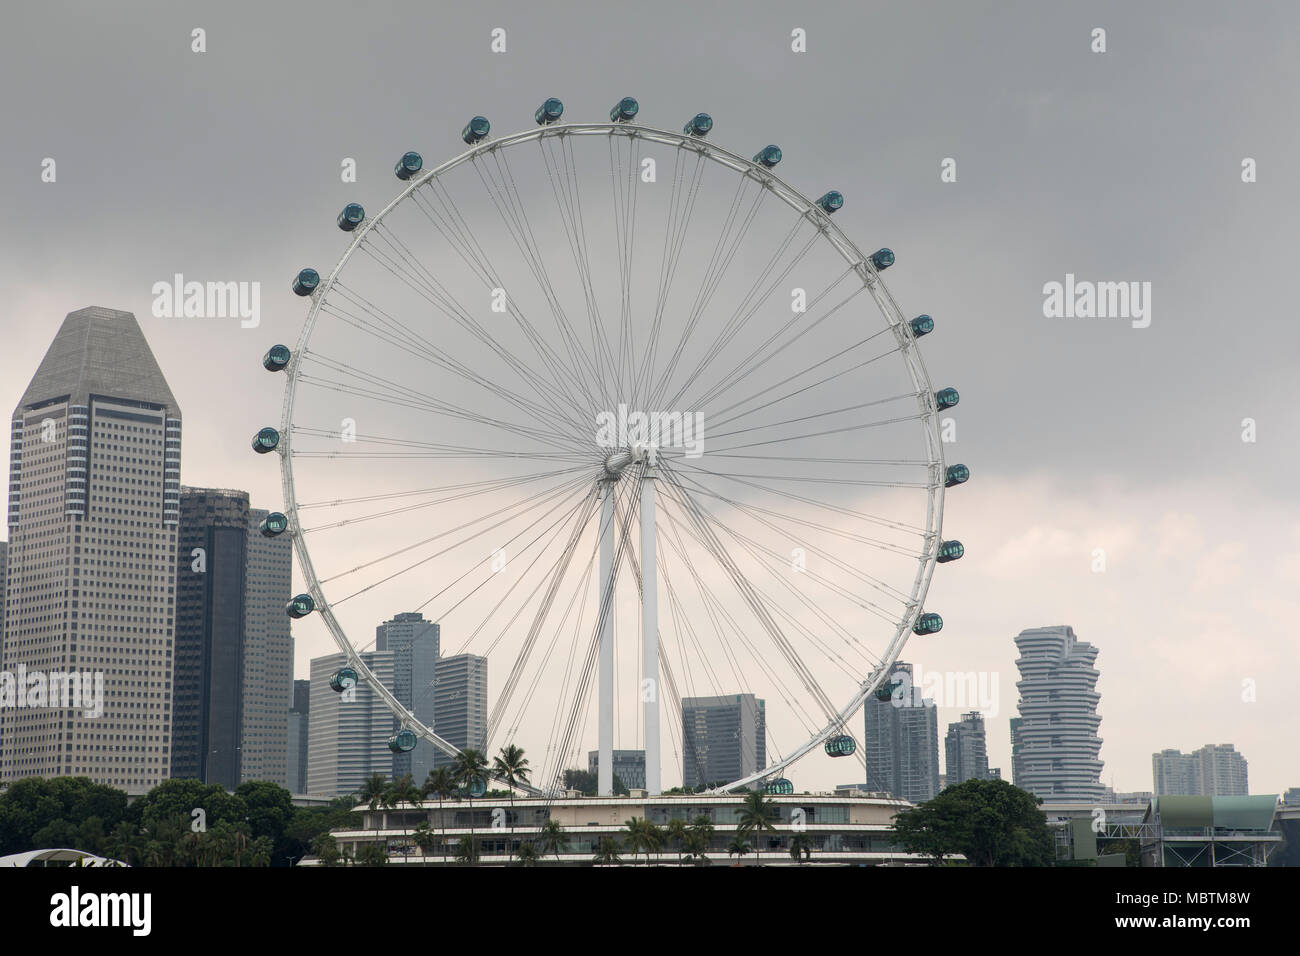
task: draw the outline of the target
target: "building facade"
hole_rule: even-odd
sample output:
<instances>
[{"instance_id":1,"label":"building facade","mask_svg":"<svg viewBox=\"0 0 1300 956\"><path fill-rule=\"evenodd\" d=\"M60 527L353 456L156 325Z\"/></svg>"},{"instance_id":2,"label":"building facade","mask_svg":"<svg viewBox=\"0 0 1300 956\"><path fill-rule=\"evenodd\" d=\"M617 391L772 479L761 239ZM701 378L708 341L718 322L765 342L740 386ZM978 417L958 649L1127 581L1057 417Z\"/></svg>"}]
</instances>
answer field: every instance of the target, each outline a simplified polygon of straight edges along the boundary
<instances>
[{"instance_id":1,"label":"building facade","mask_svg":"<svg viewBox=\"0 0 1300 956\"><path fill-rule=\"evenodd\" d=\"M249 504L247 492L181 487L176 584L176 613L172 721L171 777L197 779L233 790L240 782L244 680L245 589Z\"/></svg>"},{"instance_id":2,"label":"building facade","mask_svg":"<svg viewBox=\"0 0 1300 956\"><path fill-rule=\"evenodd\" d=\"M293 795L307 793L308 746L310 721L310 680L295 680L292 706L289 713L287 755L287 760L289 771L289 782L287 787Z\"/></svg>"},{"instance_id":3,"label":"building facade","mask_svg":"<svg viewBox=\"0 0 1300 956\"><path fill-rule=\"evenodd\" d=\"M242 780L269 781L285 787L289 782L288 745L288 713L293 697L293 645L290 620L284 608L292 596L292 542L287 534L271 537L260 534L260 524L269 512L250 508L247 530L247 556L242 750Z\"/></svg>"},{"instance_id":4,"label":"building facade","mask_svg":"<svg viewBox=\"0 0 1300 956\"><path fill-rule=\"evenodd\" d=\"M865 703L863 752L866 765L868 791L888 793L917 804L931 799L939 793L938 724L937 707L932 699L922 697L920 689L913 686L913 665L897 661L890 676L896 686L894 694L887 700L879 700L873 694Z\"/></svg>"},{"instance_id":5,"label":"building facade","mask_svg":"<svg viewBox=\"0 0 1300 956\"><path fill-rule=\"evenodd\" d=\"M1020 718L1013 731L1013 777L1016 786L1031 791L1045 802L1102 800L1104 788L1099 779L1104 762L1099 759L1100 748L1097 682L1100 673L1094 667L1098 651L1092 644L1079 640L1068 625L1023 630L1014 640L1020 655L1016 661L1022 678L1018 682Z\"/></svg>"},{"instance_id":6,"label":"building facade","mask_svg":"<svg viewBox=\"0 0 1300 956\"><path fill-rule=\"evenodd\" d=\"M80 694L82 706L29 706L0 709L0 780L78 775L134 793L147 791L170 775L177 532L180 503L181 412L133 314L94 306L68 314L12 415L6 622L0 654L0 670L42 674L68 689L71 672L103 689L99 705L84 706L92 693Z\"/></svg>"},{"instance_id":7,"label":"building facade","mask_svg":"<svg viewBox=\"0 0 1300 956\"><path fill-rule=\"evenodd\" d=\"M390 688L399 701L427 726L433 726L436 720L434 695L435 677L440 641L440 629L437 623L425 620L420 612L398 613L376 628L375 650L392 652L395 681ZM393 754L391 774L395 779L409 773L417 786L422 785L435 764L436 748L428 741L421 738L412 752ZM391 732L400 729L398 721L394 718Z\"/></svg>"},{"instance_id":8,"label":"building facade","mask_svg":"<svg viewBox=\"0 0 1300 956\"><path fill-rule=\"evenodd\" d=\"M473 748L485 752L487 719L487 657L469 654L438 658L434 688L434 732L459 749ZM453 758L439 751L434 754L435 767L451 766L454 762ZM485 754L490 762L492 755Z\"/></svg>"},{"instance_id":9,"label":"building facade","mask_svg":"<svg viewBox=\"0 0 1300 956\"><path fill-rule=\"evenodd\" d=\"M978 711L962 715L960 722L949 724L945 740L946 772L944 786L951 786L969 779L992 779L988 764L986 731L983 716Z\"/></svg>"},{"instance_id":10,"label":"building facade","mask_svg":"<svg viewBox=\"0 0 1300 956\"><path fill-rule=\"evenodd\" d=\"M628 789L644 789L646 785L646 754L644 750L613 750L612 755L613 775ZM599 761L599 750L593 750L588 752L588 773L598 779Z\"/></svg>"},{"instance_id":11,"label":"building facade","mask_svg":"<svg viewBox=\"0 0 1300 956\"><path fill-rule=\"evenodd\" d=\"M1245 796L1249 794L1248 784L1247 761L1231 744L1207 745L1189 754L1170 748L1153 755L1153 779L1156 795L1181 796Z\"/></svg>"},{"instance_id":12,"label":"building facade","mask_svg":"<svg viewBox=\"0 0 1300 956\"><path fill-rule=\"evenodd\" d=\"M766 768L766 741L765 702L752 694L682 698L684 788L693 788L705 784L728 782L746 777Z\"/></svg>"},{"instance_id":13,"label":"building facade","mask_svg":"<svg viewBox=\"0 0 1300 956\"><path fill-rule=\"evenodd\" d=\"M392 754L386 742L392 733L392 714L366 682L359 682L340 693L332 689L329 679L347 663L344 654L335 654L312 659L310 667L310 691L308 741L307 794L331 797L356 793L370 774L379 773L388 779L392 766ZM391 652L361 652L361 658L380 682L391 688L393 665Z\"/></svg>"}]
</instances>

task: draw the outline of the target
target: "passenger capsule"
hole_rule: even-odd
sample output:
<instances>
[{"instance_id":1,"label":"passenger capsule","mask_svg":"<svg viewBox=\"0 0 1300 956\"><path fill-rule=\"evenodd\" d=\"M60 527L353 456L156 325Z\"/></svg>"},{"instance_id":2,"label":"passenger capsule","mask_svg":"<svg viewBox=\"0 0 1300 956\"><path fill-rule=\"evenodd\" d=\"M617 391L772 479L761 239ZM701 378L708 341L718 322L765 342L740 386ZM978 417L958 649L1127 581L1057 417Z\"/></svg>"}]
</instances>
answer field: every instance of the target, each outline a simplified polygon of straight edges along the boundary
<instances>
[{"instance_id":1,"label":"passenger capsule","mask_svg":"<svg viewBox=\"0 0 1300 956\"><path fill-rule=\"evenodd\" d=\"M490 123L484 116L474 116L462 130L462 139L468 145L472 145L486 138L490 131Z\"/></svg>"},{"instance_id":2,"label":"passenger capsule","mask_svg":"<svg viewBox=\"0 0 1300 956\"><path fill-rule=\"evenodd\" d=\"M468 788L460 788L460 794L475 798L484 796L486 793L486 782L480 778L476 778Z\"/></svg>"},{"instance_id":3,"label":"passenger capsule","mask_svg":"<svg viewBox=\"0 0 1300 956\"><path fill-rule=\"evenodd\" d=\"M713 126L713 121L710 115L706 113L698 113L688 121L683 128L683 132L688 135L704 138L711 130Z\"/></svg>"},{"instance_id":4,"label":"passenger capsule","mask_svg":"<svg viewBox=\"0 0 1300 956\"><path fill-rule=\"evenodd\" d=\"M297 275L292 284L292 291L299 296L309 296L319 285L320 277L317 271L311 268L303 268Z\"/></svg>"},{"instance_id":5,"label":"passenger capsule","mask_svg":"<svg viewBox=\"0 0 1300 956\"><path fill-rule=\"evenodd\" d=\"M404 728L388 738L388 745L390 750L395 753L407 753L413 750L416 746L418 742L418 738L416 734L409 729Z\"/></svg>"},{"instance_id":6,"label":"passenger capsule","mask_svg":"<svg viewBox=\"0 0 1300 956\"><path fill-rule=\"evenodd\" d=\"M817 204L822 210L828 214L832 214L843 206L844 198L840 192L831 190L817 200Z\"/></svg>"},{"instance_id":7,"label":"passenger capsule","mask_svg":"<svg viewBox=\"0 0 1300 956\"><path fill-rule=\"evenodd\" d=\"M895 263L895 256L891 249L885 248L881 248L871 255L871 260L877 271L882 271Z\"/></svg>"},{"instance_id":8,"label":"passenger capsule","mask_svg":"<svg viewBox=\"0 0 1300 956\"><path fill-rule=\"evenodd\" d=\"M341 693L349 688L356 686L359 678L357 673L352 667L343 667L332 675L330 682L330 687L335 691Z\"/></svg>"},{"instance_id":9,"label":"passenger capsule","mask_svg":"<svg viewBox=\"0 0 1300 956\"><path fill-rule=\"evenodd\" d=\"M254 437L252 443L252 447L254 451L260 454L264 454L275 450L278 445L280 435L277 430L269 426L260 429Z\"/></svg>"},{"instance_id":10,"label":"passenger capsule","mask_svg":"<svg viewBox=\"0 0 1300 956\"><path fill-rule=\"evenodd\" d=\"M947 467L945 477L945 487L950 488L967 481L970 476L970 471L968 467L963 464L957 464Z\"/></svg>"},{"instance_id":11,"label":"passenger capsule","mask_svg":"<svg viewBox=\"0 0 1300 956\"><path fill-rule=\"evenodd\" d=\"M618 122L622 123L631 121L637 114L639 110L639 104L634 98L626 97L618 101L610 112L610 118L611 122Z\"/></svg>"},{"instance_id":12,"label":"passenger capsule","mask_svg":"<svg viewBox=\"0 0 1300 956\"><path fill-rule=\"evenodd\" d=\"M538 125L549 125L559 120L563 112L563 104L558 98L547 98L535 112L535 119Z\"/></svg>"},{"instance_id":13,"label":"passenger capsule","mask_svg":"<svg viewBox=\"0 0 1300 956\"><path fill-rule=\"evenodd\" d=\"M956 406L959 402L960 398L958 391L950 387L939 390L935 394L935 398L937 409L942 410Z\"/></svg>"},{"instance_id":14,"label":"passenger capsule","mask_svg":"<svg viewBox=\"0 0 1300 956\"><path fill-rule=\"evenodd\" d=\"M925 636L939 632L943 626L943 622L941 616L936 613L924 613L918 617L912 628L914 634Z\"/></svg>"},{"instance_id":15,"label":"passenger capsule","mask_svg":"<svg viewBox=\"0 0 1300 956\"><path fill-rule=\"evenodd\" d=\"M892 699L897 688L901 686L902 681L886 681L876 688L874 693L877 700L881 702L888 702Z\"/></svg>"},{"instance_id":16,"label":"passenger capsule","mask_svg":"<svg viewBox=\"0 0 1300 956\"><path fill-rule=\"evenodd\" d=\"M769 169L775 166L781 161L782 155L780 148L774 145L768 145L761 150L754 156L752 161Z\"/></svg>"},{"instance_id":17,"label":"passenger capsule","mask_svg":"<svg viewBox=\"0 0 1300 956\"><path fill-rule=\"evenodd\" d=\"M964 547L960 541L954 540L950 540L941 542L936 559L940 563L946 563L960 559L964 554Z\"/></svg>"},{"instance_id":18,"label":"passenger capsule","mask_svg":"<svg viewBox=\"0 0 1300 956\"><path fill-rule=\"evenodd\" d=\"M310 595L303 593L295 596L286 606L286 612L291 618L298 619L308 616L315 608L314 601Z\"/></svg>"},{"instance_id":19,"label":"passenger capsule","mask_svg":"<svg viewBox=\"0 0 1300 956\"><path fill-rule=\"evenodd\" d=\"M404 181L408 180L422 169L423 161L420 152L408 151L402 155L395 166L394 171L397 178Z\"/></svg>"},{"instance_id":20,"label":"passenger capsule","mask_svg":"<svg viewBox=\"0 0 1300 956\"><path fill-rule=\"evenodd\" d=\"M269 371L281 371L289 364L291 353L288 347L282 344L276 344L263 356L263 367Z\"/></svg>"},{"instance_id":21,"label":"passenger capsule","mask_svg":"<svg viewBox=\"0 0 1300 956\"><path fill-rule=\"evenodd\" d=\"M785 778L780 778L764 785L764 792L770 795L784 795L793 794L794 788L792 782Z\"/></svg>"},{"instance_id":22,"label":"passenger capsule","mask_svg":"<svg viewBox=\"0 0 1300 956\"><path fill-rule=\"evenodd\" d=\"M345 232L351 232L365 219L365 209L358 203L348 203L339 215L337 221L338 227Z\"/></svg>"},{"instance_id":23,"label":"passenger capsule","mask_svg":"<svg viewBox=\"0 0 1300 956\"><path fill-rule=\"evenodd\" d=\"M827 755L838 758L852 755L856 749L856 743L853 737L848 735L839 735L829 738L825 743L824 749Z\"/></svg>"},{"instance_id":24,"label":"passenger capsule","mask_svg":"<svg viewBox=\"0 0 1300 956\"><path fill-rule=\"evenodd\" d=\"M283 513L277 512L269 512L259 525L259 529L262 535L266 537L275 537L283 533L288 528L288 519Z\"/></svg>"},{"instance_id":25,"label":"passenger capsule","mask_svg":"<svg viewBox=\"0 0 1300 956\"><path fill-rule=\"evenodd\" d=\"M923 314L910 320L910 326L914 337L920 337L930 333L934 328L934 322L931 316Z\"/></svg>"}]
</instances>

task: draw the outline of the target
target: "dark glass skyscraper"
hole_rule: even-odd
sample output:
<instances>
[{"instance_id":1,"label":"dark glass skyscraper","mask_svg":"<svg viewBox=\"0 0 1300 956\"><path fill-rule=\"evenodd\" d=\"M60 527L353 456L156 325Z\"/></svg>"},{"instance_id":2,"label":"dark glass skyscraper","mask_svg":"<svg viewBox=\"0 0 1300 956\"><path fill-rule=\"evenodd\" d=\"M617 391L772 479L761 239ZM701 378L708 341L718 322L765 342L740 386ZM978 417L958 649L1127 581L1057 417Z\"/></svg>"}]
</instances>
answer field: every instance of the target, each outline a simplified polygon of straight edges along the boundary
<instances>
[{"instance_id":1,"label":"dark glass skyscraper","mask_svg":"<svg viewBox=\"0 0 1300 956\"><path fill-rule=\"evenodd\" d=\"M246 492L182 487L181 494L176 593L177 597L171 776L195 779L233 789L240 784L243 715L246 569L249 502Z\"/></svg>"},{"instance_id":2,"label":"dark glass skyscraper","mask_svg":"<svg viewBox=\"0 0 1300 956\"><path fill-rule=\"evenodd\" d=\"M435 722L435 675L440 643L440 629L437 623L425 620L420 612L403 612L396 615L376 628L375 650L381 652L390 651L393 659L394 683L391 688L397 699L428 727ZM435 746L421 738L412 752L393 754L392 775L395 779L410 773L417 786L422 785L428 773L435 765ZM393 730L400 729L400 724L395 718Z\"/></svg>"},{"instance_id":3,"label":"dark glass skyscraper","mask_svg":"<svg viewBox=\"0 0 1300 956\"><path fill-rule=\"evenodd\" d=\"M748 776L766 767L765 701L752 694L737 694L721 696L686 698L682 699L684 787L691 788L704 784L728 782Z\"/></svg>"},{"instance_id":4,"label":"dark glass skyscraper","mask_svg":"<svg viewBox=\"0 0 1300 956\"><path fill-rule=\"evenodd\" d=\"M938 727L936 706L932 700L922 698L920 690L912 685L912 665L898 661L891 672L891 679L898 684L892 697L882 702L872 695L865 702L865 732L863 748L867 774L867 787L874 791L883 791L916 804L933 798L939 791Z\"/></svg>"}]
</instances>

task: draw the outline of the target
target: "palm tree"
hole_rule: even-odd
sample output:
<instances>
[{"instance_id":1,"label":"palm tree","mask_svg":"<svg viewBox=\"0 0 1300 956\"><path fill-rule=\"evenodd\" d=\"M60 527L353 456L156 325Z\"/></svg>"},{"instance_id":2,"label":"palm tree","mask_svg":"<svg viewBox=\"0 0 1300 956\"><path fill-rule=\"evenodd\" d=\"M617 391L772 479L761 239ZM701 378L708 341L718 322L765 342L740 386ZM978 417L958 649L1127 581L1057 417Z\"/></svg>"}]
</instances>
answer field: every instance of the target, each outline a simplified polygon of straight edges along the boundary
<instances>
[{"instance_id":1,"label":"palm tree","mask_svg":"<svg viewBox=\"0 0 1300 956\"><path fill-rule=\"evenodd\" d=\"M487 775L487 760L481 751L467 747L456 755L453 773L453 777L458 786L464 788L472 799L472 792L475 784L486 785ZM471 801L470 814L471 838L474 830L474 815L473 806Z\"/></svg>"},{"instance_id":2,"label":"palm tree","mask_svg":"<svg viewBox=\"0 0 1300 956\"><path fill-rule=\"evenodd\" d=\"M386 777L380 773L373 773L363 782L357 796L359 803L367 803L370 811L374 813L384 798L386 789Z\"/></svg>"},{"instance_id":3,"label":"palm tree","mask_svg":"<svg viewBox=\"0 0 1300 956\"><path fill-rule=\"evenodd\" d=\"M530 774L529 761L524 755L525 751L512 743L501 748L499 755L494 758L493 767L493 774L507 783L510 789L511 810L513 815L513 805L514 787L520 783L527 783Z\"/></svg>"},{"instance_id":4,"label":"palm tree","mask_svg":"<svg viewBox=\"0 0 1300 956\"><path fill-rule=\"evenodd\" d=\"M643 849L647 849L647 843L645 827L648 821L635 816L624 822L627 834L623 841L624 845L634 856ZM647 865L648 863L648 851L647 853Z\"/></svg>"},{"instance_id":5,"label":"palm tree","mask_svg":"<svg viewBox=\"0 0 1300 956\"><path fill-rule=\"evenodd\" d=\"M753 836L756 853L756 860L761 857L761 840L763 831L775 831L774 821L778 814L773 803L765 798L761 790L755 790L747 793L741 806L737 832L740 836Z\"/></svg>"},{"instance_id":6,"label":"palm tree","mask_svg":"<svg viewBox=\"0 0 1300 956\"><path fill-rule=\"evenodd\" d=\"M621 862L619 854L620 844L616 839L608 836L602 838L592 861L597 865L616 865Z\"/></svg>"},{"instance_id":7,"label":"palm tree","mask_svg":"<svg viewBox=\"0 0 1300 956\"><path fill-rule=\"evenodd\" d=\"M745 839L739 828L728 845L727 850L729 856L742 856L751 851L752 847Z\"/></svg>"},{"instance_id":8,"label":"palm tree","mask_svg":"<svg viewBox=\"0 0 1300 956\"><path fill-rule=\"evenodd\" d=\"M651 851L657 855L666 842L666 834L664 829L650 821L646 820L643 825L642 831L643 835L643 843L647 852L647 865L649 865L649 858Z\"/></svg>"},{"instance_id":9,"label":"palm tree","mask_svg":"<svg viewBox=\"0 0 1300 956\"><path fill-rule=\"evenodd\" d=\"M412 834L412 841L426 858L438 841L438 836L432 832L427 820L423 820L415 827Z\"/></svg>"},{"instance_id":10,"label":"palm tree","mask_svg":"<svg viewBox=\"0 0 1300 956\"><path fill-rule=\"evenodd\" d=\"M519 862L519 866L532 866L537 864L539 858L539 854L536 846L531 842L525 841L520 844L516 851L515 855Z\"/></svg>"},{"instance_id":11,"label":"palm tree","mask_svg":"<svg viewBox=\"0 0 1300 956\"><path fill-rule=\"evenodd\" d=\"M478 863L480 858L480 849L477 840L472 837L468 839L462 838L458 843L456 858L459 863L467 865L474 865Z\"/></svg>"},{"instance_id":12,"label":"palm tree","mask_svg":"<svg viewBox=\"0 0 1300 956\"><path fill-rule=\"evenodd\" d=\"M564 842L564 829L557 819L551 818L540 828L539 835L540 850L544 853L553 853L559 863L560 850Z\"/></svg>"},{"instance_id":13,"label":"palm tree","mask_svg":"<svg viewBox=\"0 0 1300 956\"><path fill-rule=\"evenodd\" d=\"M672 841L676 847L678 852L678 859L679 865L682 861L682 849L687 833L689 832L685 821L679 818L673 818L668 823L665 831L667 839Z\"/></svg>"},{"instance_id":14,"label":"palm tree","mask_svg":"<svg viewBox=\"0 0 1300 956\"><path fill-rule=\"evenodd\" d=\"M706 855L710 841L697 829L688 829L685 834L684 841L686 854L686 858L690 860L696 865L708 865L710 861Z\"/></svg>"},{"instance_id":15,"label":"palm tree","mask_svg":"<svg viewBox=\"0 0 1300 956\"><path fill-rule=\"evenodd\" d=\"M422 792L414 783L412 776L408 773L393 781L386 792L390 802L389 806L394 806L398 803L408 803L418 807L422 806Z\"/></svg>"},{"instance_id":16,"label":"palm tree","mask_svg":"<svg viewBox=\"0 0 1300 956\"><path fill-rule=\"evenodd\" d=\"M456 786L453 772L450 768L443 766L429 772L422 789L424 795L433 795L438 798L439 816L442 823L442 839L444 860L446 864L447 847L446 834L446 821L442 811L444 799L455 792Z\"/></svg>"},{"instance_id":17,"label":"palm tree","mask_svg":"<svg viewBox=\"0 0 1300 956\"><path fill-rule=\"evenodd\" d=\"M811 838L805 833L796 833L791 837L789 851L790 855L795 861L801 865L803 861L809 859L811 855Z\"/></svg>"}]
</instances>

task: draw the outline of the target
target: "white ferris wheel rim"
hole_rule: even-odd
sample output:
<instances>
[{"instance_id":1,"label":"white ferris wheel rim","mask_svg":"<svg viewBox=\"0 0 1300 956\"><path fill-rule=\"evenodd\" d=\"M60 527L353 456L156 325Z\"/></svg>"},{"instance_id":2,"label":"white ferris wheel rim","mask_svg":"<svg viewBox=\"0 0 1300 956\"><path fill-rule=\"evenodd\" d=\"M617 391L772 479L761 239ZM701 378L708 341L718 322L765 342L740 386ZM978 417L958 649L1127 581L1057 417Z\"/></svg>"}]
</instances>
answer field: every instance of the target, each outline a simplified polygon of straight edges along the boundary
<instances>
[{"instance_id":1,"label":"white ferris wheel rim","mask_svg":"<svg viewBox=\"0 0 1300 956\"><path fill-rule=\"evenodd\" d=\"M367 216L350 234L350 242L325 279L310 293L311 305L287 368L278 447L283 498L294 552L314 606L348 664L404 726L450 757L462 751L423 723L373 674L333 613L323 591L299 525L292 459L293 417L299 373L297 357L305 351L322 306L350 259L373 229L421 187L478 156L536 140L563 136L616 135L638 138L699 155L758 182L802 216L814 217L821 234L864 282L899 343L899 350L918 395L928 396L921 419L929 453L929 489L923 548L904 613L879 663L861 683L858 691L815 735L763 770L719 786L713 792L730 792L776 776L838 732L885 679L907 641L913 624L923 609L941 541L945 483L945 462L931 380L903 313L884 284L872 262L814 202L763 166L698 137L630 123L555 123L479 143L438 166L415 175L375 216ZM517 782L515 788L538 796L545 793L540 788Z\"/></svg>"}]
</instances>

